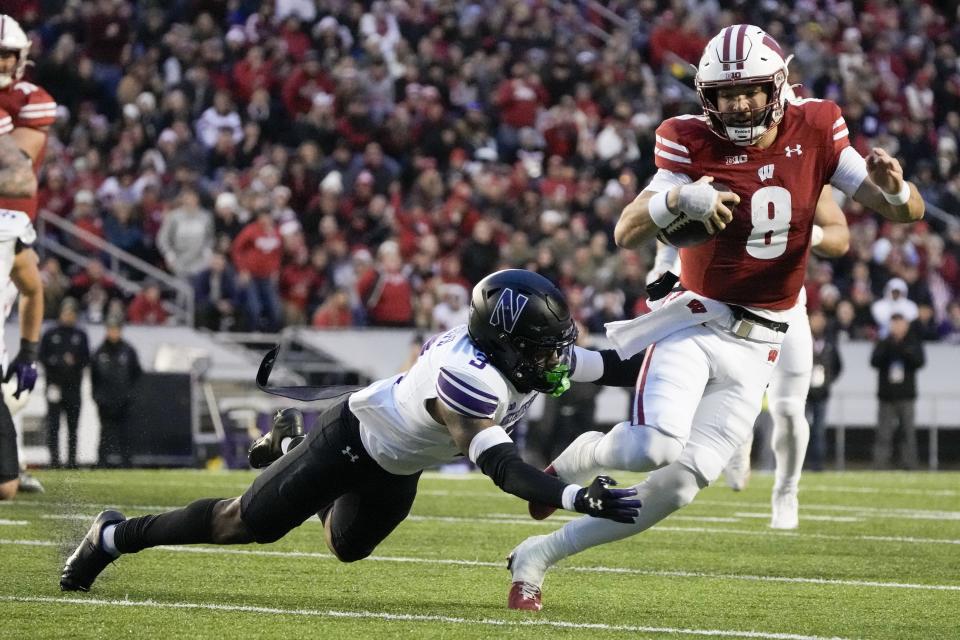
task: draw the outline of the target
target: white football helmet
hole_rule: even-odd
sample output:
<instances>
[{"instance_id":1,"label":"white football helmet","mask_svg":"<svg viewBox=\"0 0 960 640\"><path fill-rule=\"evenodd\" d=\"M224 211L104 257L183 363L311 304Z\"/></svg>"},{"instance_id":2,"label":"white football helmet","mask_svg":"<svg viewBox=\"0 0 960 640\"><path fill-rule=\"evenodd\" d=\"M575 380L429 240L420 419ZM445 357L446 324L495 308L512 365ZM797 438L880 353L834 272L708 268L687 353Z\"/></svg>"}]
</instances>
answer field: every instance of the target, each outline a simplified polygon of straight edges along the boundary
<instances>
[{"instance_id":1,"label":"white football helmet","mask_svg":"<svg viewBox=\"0 0 960 640\"><path fill-rule=\"evenodd\" d=\"M698 94L711 129L719 136L741 146L748 146L755 143L770 129L781 122L787 97L788 64L791 57L785 59L778 43L762 29L754 25L740 24L724 28L707 44L699 64L695 82ZM722 87L766 83L768 100L766 107L751 110L749 120L740 123L729 113L721 113L717 107L718 89Z\"/></svg>"},{"instance_id":2,"label":"white football helmet","mask_svg":"<svg viewBox=\"0 0 960 640\"><path fill-rule=\"evenodd\" d=\"M28 62L28 55L32 43L15 19L7 15L0 14L0 50L17 52L18 58L17 64L12 74L0 73L0 89L6 88L14 82L20 80L23 75Z\"/></svg>"}]
</instances>

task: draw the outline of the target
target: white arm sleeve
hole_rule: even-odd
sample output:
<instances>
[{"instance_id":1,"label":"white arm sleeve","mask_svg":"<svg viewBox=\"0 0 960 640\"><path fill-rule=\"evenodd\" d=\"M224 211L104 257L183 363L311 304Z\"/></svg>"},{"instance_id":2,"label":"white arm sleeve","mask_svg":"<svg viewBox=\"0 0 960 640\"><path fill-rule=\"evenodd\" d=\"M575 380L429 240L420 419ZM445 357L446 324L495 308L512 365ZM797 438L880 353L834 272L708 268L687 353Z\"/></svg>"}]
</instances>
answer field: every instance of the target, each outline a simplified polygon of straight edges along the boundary
<instances>
[{"instance_id":1,"label":"white arm sleeve","mask_svg":"<svg viewBox=\"0 0 960 640\"><path fill-rule=\"evenodd\" d=\"M574 346L574 354L575 364L574 369L570 376L570 380L574 382L592 382L597 380L603 375L604 369L603 359L599 352L577 346Z\"/></svg>"},{"instance_id":2,"label":"white arm sleeve","mask_svg":"<svg viewBox=\"0 0 960 640\"><path fill-rule=\"evenodd\" d=\"M676 186L680 186L691 183L693 181L691 177L684 173L674 172L660 168L653 177L644 190L655 192L660 192L668 190Z\"/></svg>"},{"instance_id":3,"label":"white arm sleeve","mask_svg":"<svg viewBox=\"0 0 960 640\"><path fill-rule=\"evenodd\" d=\"M830 184L849 196L853 196L867 177L867 172L865 160L853 147L845 147L841 152L836 170L830 180Z\"/></svg>"}]
</instances>

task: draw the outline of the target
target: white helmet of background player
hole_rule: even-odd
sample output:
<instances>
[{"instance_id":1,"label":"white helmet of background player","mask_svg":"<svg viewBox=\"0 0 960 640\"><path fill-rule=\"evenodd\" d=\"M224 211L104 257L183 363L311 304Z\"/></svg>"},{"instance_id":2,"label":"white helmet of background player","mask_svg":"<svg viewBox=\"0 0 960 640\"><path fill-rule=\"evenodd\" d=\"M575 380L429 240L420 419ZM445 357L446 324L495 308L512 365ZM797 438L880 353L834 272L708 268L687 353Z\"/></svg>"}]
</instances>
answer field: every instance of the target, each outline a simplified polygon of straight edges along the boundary
<instances>
[{"instance_id":1,"label":"white helmet of background player","mask_svg":"<svg viewBox=\"0 0 960 640\"><path fill-rule=\"evenodd\" d=\"M31 46L31 42L19 24L14 19L7 15L0 14L0 51L15 51L18 57L17 64L12 74L0 73L0 89L6 88L12 83L21 79L24 73L28 60L28 56Z\"/></svg>"},{"instance_id":2,"label":"white helmet of background player","mask_svg":"<svg viewBox=\"0 0 960 640\"><path fill-rule=\"evenodd\" d=\"M741 146L747 146L755 143L771 128L776 126L782 120L789 87L787 79L789 58L785 59L778 43L762 29L752 25L740 24L724 28L707 44L699 64L695 83L700 100L712 130L719 136ZM722 114L717 107L718 90L722 87L743 85L748 84L767 84L767 106L752 110L749 121L740 123L730 114Z\"/></svg>"}]
</instances>

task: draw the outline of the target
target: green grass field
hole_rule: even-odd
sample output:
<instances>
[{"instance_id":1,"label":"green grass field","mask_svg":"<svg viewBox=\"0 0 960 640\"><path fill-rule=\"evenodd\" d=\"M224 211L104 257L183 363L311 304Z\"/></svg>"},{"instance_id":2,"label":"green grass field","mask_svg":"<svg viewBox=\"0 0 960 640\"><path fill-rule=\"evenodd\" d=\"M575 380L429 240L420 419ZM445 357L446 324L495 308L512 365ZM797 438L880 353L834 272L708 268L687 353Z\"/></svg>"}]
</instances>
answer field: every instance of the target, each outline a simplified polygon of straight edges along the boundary
<instances>
[{"instance_id":1,"label":"green grass field","mask_svg":"<svg viewBox=\"0 0 960 640\"><path fill-rule=\"evenodd\" d=\"M108 568L88 593L60 593L57 582L62 563L100 509L111 505L132 516L180 506L198 497L239 495L254 475L247 472L160 471L80 472L39 472L48 492L42 496L21 495L15 503L0 503L0 638L491 638L606 638L709 637L742 638L960 638L960 474L884 473L810 474L802 480L800 529L794 533L768 530L770 475L755 475L748 490L736 494L721 485L704 490L693 504L644 534L570 558L552 571L544 586L544 611L534 615L505 608L509 577L502 558L525 536L552 531L565 517L540 523L527 519L525 503L500 492L483 475L448 476L425 474L412 516L368 560L346 565L328 555L319 522L313 519L278 543L264 546L159 548L124 557Z\"/></svg>"}]
</instances>

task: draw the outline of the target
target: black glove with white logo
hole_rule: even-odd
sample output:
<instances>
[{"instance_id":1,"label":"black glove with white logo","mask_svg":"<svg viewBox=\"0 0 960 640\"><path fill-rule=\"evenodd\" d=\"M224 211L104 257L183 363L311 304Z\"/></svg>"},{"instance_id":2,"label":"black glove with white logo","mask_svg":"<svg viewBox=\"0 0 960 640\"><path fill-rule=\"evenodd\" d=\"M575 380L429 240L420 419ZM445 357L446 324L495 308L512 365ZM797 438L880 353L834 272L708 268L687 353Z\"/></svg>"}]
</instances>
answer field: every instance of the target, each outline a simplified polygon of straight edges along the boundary
<instances>
[{"instance_id":1,"label":"black glove with white logo","mask_svg":"<svg viewBox=\"0 0 960 640\"><path fill-rule=\"evenodd\" d=\"M596 477L589 487L581 488L577 493L574 503L575 511L595 517L609 519L616 522L632 524L638 515L638 510L641 506L641 501L627 499L637 493L636 489L614 489L608 488L617 484L613 478L601 475Z\"/></svg>"}]
</instances>

